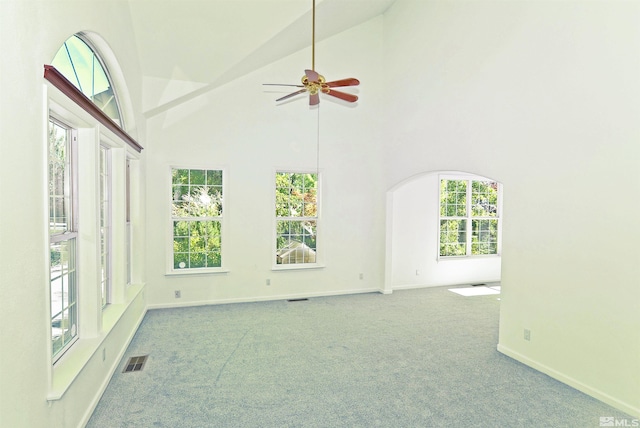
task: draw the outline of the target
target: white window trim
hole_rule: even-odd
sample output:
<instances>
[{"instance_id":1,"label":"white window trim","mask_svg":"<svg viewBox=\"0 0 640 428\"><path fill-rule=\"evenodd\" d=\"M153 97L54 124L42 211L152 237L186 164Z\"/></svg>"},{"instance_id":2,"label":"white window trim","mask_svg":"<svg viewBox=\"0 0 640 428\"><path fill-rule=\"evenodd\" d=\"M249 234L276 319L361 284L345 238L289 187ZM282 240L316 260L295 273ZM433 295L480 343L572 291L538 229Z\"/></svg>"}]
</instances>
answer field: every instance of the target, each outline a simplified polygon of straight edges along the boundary
<instances>
[{"instance_id":1,"label":"white window trim","mask_svg":"<svg viewBox=\"0 0 640 428\"><path fill-rule=\"evenodd\" d=\"M167 190L167 213L168 223L166 239L167 245L165 266L166 267L165 276L186 276L199 275L224 274L229 272L227 261L228 257L227 242L228 228L227 224L228 212L228 200L227 167L213 166L191 165L189 166L172 164L167 167L167 178L165 186ZM221 223L221 267L202 268L174 269L173 264L173 229L172 202L173 198L172 191L172 169L207 170L217 170L222 171L223 205L222 216L218 217Z\"/></svg>"},{"instance_id":2,"label":"white window trim","mask_svg":"<svg viewBox=\"0 0 640 428\"><path fill-rule=\"evenodd\" d=\"M87 284L82 263L77 259L78 281L78 336L71 346L54 359L50 340L47 355L47 379L48 389L46 398L49 402L61 399L77 378L87 364L96 354L113 328L132 303L139 300L145 287L144 283L134 284L126 289L124 284L115 284L124 299L121 303L109 305L107 310L101 311L96 287L94 303L92 307L85 307L86 301L82 296L86 294L85 286L90 289L92 281ZM43 85L43 97L41 115L43 125L42 136L44 147L48 146L48 125L50 116L78 131L78 145L93 144L93 150L98 150L99 141L103 140L112 142L114 147L123 148L133 161L139 159L139 153L130 148L129 142L103 125L51 82L46 81ZM50 273L49 260L49 245L43 248L43 257L46 262L42 264L43 275L48 278ZM48 207L48 174L43 174L42 180L43 192L42 207ZM50 303L47 307L46 322L42 327L50 337L51 326L51 310ZM85 252L86 246L81 243L83 222L79 224L77 250L78 254ZM42 218L42 228L44 236L48 236L49 230L48 212L44 212ZM40 164L45 172L48 168L48 152L45 150ZM139 214L136 209L132 221L137 224ZM91 245L92 249L87 251L97 251L99 245ZM76 213L80 218L83 214L77 209ZM80 170L77 177L83 177ZM76 154L76 158L81 161L81 157ZM80 193L77 198L83 198Z\"/></svg>"},{"instance_id":3,"label":"white window trim","mask_svg":"<svg viewBox=\"0 0 640 428\"><path fill-rule=\"evenodd\" d=\"M272 172L271 178L272 194L271 211L272 209L272 238L271 271L286 271L310 269L320 269L325 267L324 261L325 259L321 246L322 200L322 187L323 173L322 169L315 169L311 168L307 169L276 168ZM275 178L277 173L317 174L316 204L317 202L316 231L316 263L276 264L277 250L277 222L283 218L276 216L276 195ZM298 218L296 220L302 220L308 217Z\"/></svg>"},{"instance_id":4,"label":"white window trim","mask_svg":"<svg viewBox=\"0 0 640 428\"><path fill-rule=\"evenodd\" d=\"M50 344L49 349L53 365L62 358L80 338L81 310L78 295L80 289L79 264L79 259L78 204L78 152L77 148L78 134L76 127L67 121L62 119L53 111L47 113L47 148L48 146L48 131L49 123L53 122L67 130L69 155L69 178L70 204L71 230L60 234L50 235L49 224L47 224L47 231L48 241L47 250L49 254L51 244L67 241L74 241L74 260L75 310L76 323L74 326L75 332L72 338L54 355L52 349L53 341L51 337L52 308L50 255L47 256L47 264L49 283L48 309L49 331ZM49 210L49 195L47 191L47 210ZM47 165L45 170L48 170L48 160L49 154L47 149ZM49 185L47 173L47 190Z\"/></svg>"},{"instance_id":5,"label":"white window trim","mask_svg":"<svg viewBox=\"0 0 640 428\"><path fill-rule=\"evenodd\" d=\"M444 261L444 262L469 259L476 259L501 257L502 247L502 234L503 212L502 210L503 188L502 184L497 180L469 173L460 172L458 173L444 173L438 175L437 188L438 207L437 226L436 261L439 262ZM471 239L471 221L473 218L470 213L465 217L468 221L467 231L468 241L467 255L445 256L440 255L440 226L441 220L447 218L440 215L440 188L442 180L464 180L469 182L474 181L495 181L498 185L498 197L497 216L490 219L498 220L498 235L497 250L496 254L482 254L476 255L470 254L471 249L470 245ZM469 185L466 197L467 208L470 206L471 191ZM484 218L474 218L478 220Z\"/></svg>"}]
</instances>

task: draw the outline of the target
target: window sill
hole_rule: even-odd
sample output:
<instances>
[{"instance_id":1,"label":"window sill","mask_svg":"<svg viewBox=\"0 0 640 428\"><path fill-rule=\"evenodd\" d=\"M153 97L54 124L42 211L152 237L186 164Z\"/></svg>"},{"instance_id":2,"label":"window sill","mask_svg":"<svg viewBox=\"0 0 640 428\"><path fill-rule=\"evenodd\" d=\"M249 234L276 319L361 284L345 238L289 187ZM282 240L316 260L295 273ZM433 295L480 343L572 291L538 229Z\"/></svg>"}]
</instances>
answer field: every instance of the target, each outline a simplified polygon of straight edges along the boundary
<instances>
[{"instance_id":1,"label":"window sill","mask_svg":"<svg viewBox=\"0 0 640 428\"><path fill-rule=\"evenodd\" d=\"M179 276L200 275L221 274L225 274L229 272L229 269L223 268L216 268L212 269L188 269L167 271L164 276Z\"/></svg>"},{"instance_id":2,"label":"window sill","mask_svg":"<svg viewBox=\"0 0 640 428\"><path fill-rule=\"evenodd\" d=\"M484 255L475 255L453 256L440 256L436 258L437 263L442 261L446 262L453 261L473 260L489 258L500 258L502 254L488 254Z\"/></svg>"},{"instance_id":3,"label":"window sill","mask_svg":"<svg viewBox=\"0 0 640 428\"><path fill-rule=\"evenodd\" d=\"M60 400L71 385L97 350L103 338L98 337L90 339L80 339L55 364L52 370L52 381L50 389L47 395L47 401L53 401Z\"/></svg>"},{"instance_id":4,"label":"window sill","mask_svg":"<svg viewBox=\"0 0 640 428\"><path fill-rule=\"evenodd\" d=\"M308 264L290 264L276 265L272 266L272 271L284 271L295 270L316 269L320 269L325 268L325 264L310 263Z\"/></svg>"},{"instance_id":5,"label":"window sill","mask_svg":"<svg viewBox=\"0 0 640 428\"><path fill-rule=\"evenodd\" d=\"M98 337L79 339L73 345L51 368L51 385L46 398L49 401L53 401L60 400L82 371L87 364L94 356L99 349L105 339L138 295L144 288L144 284L134 284L130 286L128 303L110 305L103 311L103 332Z\"/></svg>"}]
</instances>

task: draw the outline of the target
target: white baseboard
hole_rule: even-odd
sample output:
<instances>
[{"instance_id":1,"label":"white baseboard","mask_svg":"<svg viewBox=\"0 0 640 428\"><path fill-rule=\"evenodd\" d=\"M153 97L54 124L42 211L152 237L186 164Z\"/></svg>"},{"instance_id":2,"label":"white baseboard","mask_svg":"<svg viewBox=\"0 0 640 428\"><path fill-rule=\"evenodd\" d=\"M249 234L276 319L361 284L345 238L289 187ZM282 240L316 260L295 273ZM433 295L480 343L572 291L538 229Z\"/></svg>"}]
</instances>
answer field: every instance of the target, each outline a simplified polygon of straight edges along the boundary
<instances>
[{"instance_id":1,"label":"white baseboard","mask_svg":"<svg viewBox=\"0 0 640 428\"><path fill-rule=\"evenodd\" d=\"M377 288L369 289L339 290L338 291L326 292L301 293L280 295L260 296L246 297L223 299L217 299L202 301L189 301L169 304L165 303L159 304L149 304L147 307L148 310L158 309L201 306L240 303L248 303L266 301L271 301L295 299L318 297L325 297L343 295L347 295L373 293L384 293L384 290Z\"/></svg>"},{"instance_id":2,"label":"white baseboard","mask_svg":"<svg viewBox=\"0 0 640 428\"><path fill-rule=\"evenodd\" d=\"M108 372L108 374L100 385L100 386L95 396L82 419L79 428L83 428L87 424L110 382L114 374L120 365L121 361L136 333L142 322L147 312L146 306L137 320L134 327L129 334L124 344L120 350Z\"/></svg>"},{"instance_id":3,"label":"white baseboard","mask_svg":"<svg viewBox=\"0 0 640 428\"><path fill-rule=\"evenodd\" d=\"M498 344L497 349L501 353L514 359L576 389L599 400L635 417L640 418L640 408L616 398L597 389L583 383L575 379L547 366L529 358L505 346Z\"/></svg>"}]
</instances>

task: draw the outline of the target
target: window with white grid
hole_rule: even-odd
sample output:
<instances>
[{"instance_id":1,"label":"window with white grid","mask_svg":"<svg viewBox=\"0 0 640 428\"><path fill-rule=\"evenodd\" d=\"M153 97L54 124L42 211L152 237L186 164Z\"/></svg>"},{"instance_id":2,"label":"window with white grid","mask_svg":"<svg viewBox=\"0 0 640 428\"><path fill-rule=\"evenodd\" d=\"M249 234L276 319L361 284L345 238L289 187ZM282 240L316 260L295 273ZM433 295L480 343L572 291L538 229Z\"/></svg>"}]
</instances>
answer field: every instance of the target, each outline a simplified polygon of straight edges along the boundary
<instances>
[{"instance_id":1,"label":"window with white grid","mask_svg":"<svg viewBox=\"0 0 640 428\"><path fill-rule=\"evenodd\" d=\"M49 225L50 268L49 289L50 294L52 354L55 362L78 337L78 286L76 265L77 241L78 235L76 214L77 210L75 169L74 161L75 145L77 139L75 130L51 117L49 121L48 150Z\"/></svg>"},{"instance_id":2,"label":"window with white grid","mask_svg":"<svg viewBox=\"0 0 640 428\"><path fill-rule=\"evenodd\" d=\"M223 170L205 169L171 168L172 180L171 184L172 198L172 261L171 271L194 271L215 270L221 268L222 264L223 192Z\"/></svg>"},{"instance_id":3,"label":"window with white grid","mask_svg":"<svg viewBox=\"0 0 640 428\"><path fill-rule=\"evenodd\" d=\"M275 265L309 265L317 263L318 190L318 174L305 172L276 172L275 181L275 208L276 220Z\"/></svg>"},{"instance_id":4,"label":"window with white grid","mask_svg":"<svg viewBox=\"0 0 640 428\"><path fill-rule=\"evenodd\" d=\"M499 254L500 240L500 184L492 180L457 178L440 178L440 215L439 256L443 257L462 256L490 255Z\"/></svg>"}]
</instances>

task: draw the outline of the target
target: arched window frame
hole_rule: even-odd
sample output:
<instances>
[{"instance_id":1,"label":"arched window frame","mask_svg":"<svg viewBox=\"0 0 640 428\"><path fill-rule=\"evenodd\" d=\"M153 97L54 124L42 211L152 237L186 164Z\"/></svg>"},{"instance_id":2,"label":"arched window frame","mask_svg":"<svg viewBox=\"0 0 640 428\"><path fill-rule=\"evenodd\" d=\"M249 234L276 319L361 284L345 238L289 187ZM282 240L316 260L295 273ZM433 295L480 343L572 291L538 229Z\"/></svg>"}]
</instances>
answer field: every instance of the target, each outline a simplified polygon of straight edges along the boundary
<instances>
[{"instance_id":1,"label":"arched window frame","mask_svg":"<svg viewBox=\"0 0 640 428\"><path fill-rule=\"evenodd\" d=\"M126 129L125 122L117 90L114 86L113 80L109 70L98 49L84 33L77 33L66 39L54 57L52 64L71 83L122 129ZM104 80L103 85L106 85L106 90L96 93L96 82L100 80ZM103 100L105 92L107 99L103 102L97 102ZM71 68L72 72L67 71L67 67Z\"/></svg>"}]
</instances>

